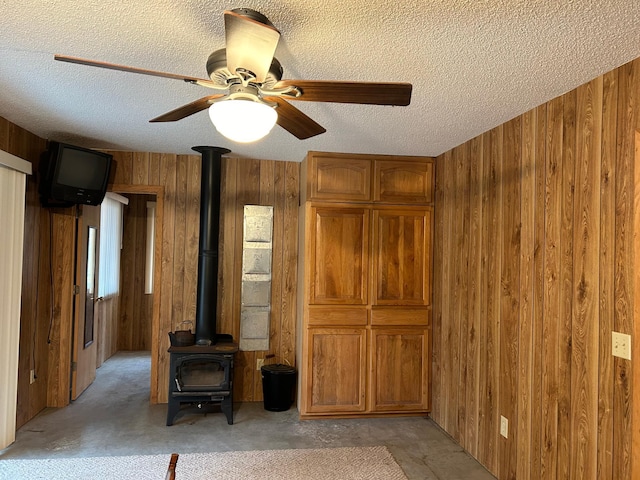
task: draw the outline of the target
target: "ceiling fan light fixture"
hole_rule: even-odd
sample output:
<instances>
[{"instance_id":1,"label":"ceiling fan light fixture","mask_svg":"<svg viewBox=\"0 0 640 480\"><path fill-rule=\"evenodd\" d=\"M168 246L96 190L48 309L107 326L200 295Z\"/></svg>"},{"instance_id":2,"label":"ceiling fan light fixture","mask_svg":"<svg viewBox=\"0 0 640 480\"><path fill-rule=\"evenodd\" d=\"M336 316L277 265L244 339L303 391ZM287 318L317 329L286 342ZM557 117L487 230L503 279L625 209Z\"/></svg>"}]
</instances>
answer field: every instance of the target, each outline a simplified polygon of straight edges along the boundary
<instances>
[{"instance_id":1,"label":"ceiling fan light fixture","mask_svg":"<svg viewBox=\"0 0 640 480\"><path fill-rule=\"evenodd\" d=\"M251 99L237 98L214 102L209 108L209 114L212 122L219 133L232 141L240 143L249 143L257 141L266 136L277 122L277 113L273 107L265 103Z\"/></svg>"}]
</instances>

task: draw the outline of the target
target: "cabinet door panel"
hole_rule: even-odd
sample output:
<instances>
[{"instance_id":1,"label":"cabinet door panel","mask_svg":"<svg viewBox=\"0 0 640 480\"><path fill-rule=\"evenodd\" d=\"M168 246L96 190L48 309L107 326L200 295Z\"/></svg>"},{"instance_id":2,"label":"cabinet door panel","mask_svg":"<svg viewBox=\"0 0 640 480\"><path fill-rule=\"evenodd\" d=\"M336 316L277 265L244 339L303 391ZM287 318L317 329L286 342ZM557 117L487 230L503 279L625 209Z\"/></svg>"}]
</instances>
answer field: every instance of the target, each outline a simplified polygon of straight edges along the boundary
<instances>
[{"instance_id":1,"label":"cabinet door panel","mask_svg":"<svg viewBox=\"0 0 640 480\"><path fill-rule=\"evenodd\" d=\"M324 156L320 154L313 154L311 158L310 168L312 181L310 190L311 198L317 200L342 201L371 201L371 174L372 164L370 160L328 156Z\"/></svg>"},{"instance_id":2,"label":"cabinet door panel","mask_svg":"<svg viewBox=\"0 0 640 480\"><path fill-rule=\"evenodd\" d=\"M374 211L374 265L372 289L374 305L430 305L430 275L431 209L401 210L396 209L378 210Z\"/></svg>"},{"instance_id":3,"label":"cabinet door panel","mask_svg":"<svg viewBox=\"0 0 640 480\"><path fill-rule=\"evenodd\" d=\"M428 386L429 364L428 329L419 329L405 328L403 329L372 329L371 352L372 350L371 397L373 411L405 411L428 410Z\"/></svg>"},{"instance_id":4,"label":"cabinet door panel","mask_svg":"<svg viewBox=\"0 0 640 480\"><path fill-rule=\"evenodd\" d=\"M369 210L364 208L313 207L312 212L314 226L311 236L311 273L310 304L341 304L362 305L367 303L368 247Z\"/></svg>"},{"instance_id":5,"label":"cabinet door panel","mask_svg":"<svg viewBox=\"0 0 640 480\"><path fill-rule=\"evenodd\" d=\"M366 364L366 329L331 329L313 328L308 331L308 372L310 372L306 404L308 413L336 412L361 412L365 410Z\"/></svg>"},{"instance_id":6,"label":"cabinet door panel","mask_svg":"<svg viewBox=\"0 0 640 480\"><path fill-rule=\"evenodd\" d=\"M382 161L376 160L375 165L374 198L376 202L425 204L433 202L433 186L434 182L433 165L432 161Z\"/></svg>"}]
</instances>

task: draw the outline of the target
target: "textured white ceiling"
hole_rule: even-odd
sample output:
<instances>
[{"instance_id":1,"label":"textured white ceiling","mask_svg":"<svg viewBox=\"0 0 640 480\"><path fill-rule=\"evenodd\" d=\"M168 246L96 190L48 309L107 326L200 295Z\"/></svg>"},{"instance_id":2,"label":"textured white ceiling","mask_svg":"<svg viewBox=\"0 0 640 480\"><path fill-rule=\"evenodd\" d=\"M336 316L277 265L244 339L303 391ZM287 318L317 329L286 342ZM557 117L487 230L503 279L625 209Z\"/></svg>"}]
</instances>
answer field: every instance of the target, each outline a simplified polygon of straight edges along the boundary
<instances>
[{"instance_id":1,"label":"textured white ceiling","mask_svg":"<svg viewBox=\"0 0 640 480\"><path fill-rule=\"evenodd\" d=\"M301 161L308 150L435 156L471 138L640 55L640 0L373 0L248 0L244 1L204 0L94 0L74 1L52 0L1 1L0 6L0 115L42 137L90 147L143 151L189 153L194 145L225 146L241 157ZM319 80L397 81L413 83L413 97L409 107L397 107L298 102L294 105L328 129L323 135L302 141L277 126L267 138L250 145L235 144L216 133L205 110L175 123L151 124L147 120L211 93L208 89L173 80L119 72L53 61L55 53L205 78L205 61L211 52L224 46L223 10L243 7L255 9L266 15L282 34L276 55L284 67L284 78Z\"/></svg>"}]
</instances>

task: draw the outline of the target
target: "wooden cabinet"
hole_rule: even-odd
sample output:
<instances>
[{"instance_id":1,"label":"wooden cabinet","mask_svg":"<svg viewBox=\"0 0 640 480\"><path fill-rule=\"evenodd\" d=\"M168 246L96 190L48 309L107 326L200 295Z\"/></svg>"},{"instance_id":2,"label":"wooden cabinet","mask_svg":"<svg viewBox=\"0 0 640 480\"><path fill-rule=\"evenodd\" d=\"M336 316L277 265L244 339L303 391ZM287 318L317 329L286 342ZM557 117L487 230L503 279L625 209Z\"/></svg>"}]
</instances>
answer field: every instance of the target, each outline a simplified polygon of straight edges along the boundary
<instances>
[{"instance_id":1,"label":"wooden cabinet","mask_svg":"<svg viewBox=\"0 0 640 480\"><path fill-rule=\"evenodd\" d=\"M371 303L375 305L429 305L431 297L430 287L431 271L431 236L432 214L431 207L395 207L391 208L374 208L373 213L372 257L373 265L371 290L373 297Z\"/></svg>"},{"instance_id":2,"label":"wooden cabinet","mask_svg":"<svg viewBox=\"0 0 640 480\"><path fill-rule=\"evenodd\" d=\"M374 201L404 204L425 204L433 202L433 193L434 179L433 162L422 159L418 160L409 161L389 160L375 160L374 193Z\"/></svg>"},{"instance_id":3,"label":"wooden cabinet","mask_svg":"<svg viewBox=\"0 0 640 480\"><path fill-rule=\"evenodd\" d=\"M371 201L371 173L372 165L371 160L348 157L340 159L343 161L336 161L335 154L318 154L309 156L310 175L308 179L307 190L312 198L319 200L338 201Z\"/></svg>"},{"instance_id":4,"label":"wooden cabinet","mask_svg":"<svg viewBox=\"0 0 640 480\"><path fill-rule=\"evenodd\" d=\"M306 411L310 413L332 413L337 411L350 413L359 412L364 412L366 407L366 361L367 357L366 346L366 328L312 328L308 331L306 348L307 354L306 374L309 378L305 395L307 402Z\"/></svg>"},{"instance_id":5,"label":"wooden cabinet","mask_svg":"<svg viewBox=\"0 0 640 480\"><path fill-rule=\"evenodd\" d=\"M303 164L301 222L304 227L300 242L301 264L299 307L302 324L300 330L300 411L302 417L410 414L425 414L429 408L430 326L431 306L431 255L433 211L433 160L423 157L392 157L311 152Z\"/></svg>"},{"instance_id":6,"label":"wooden cabinet","mask_svg":"<svg viewBox=\"0 0 640 480\"><path fill-rule=\"evenodd\" d=\"M427 409L429 397L429 364L430 360L429 331L426 327L400 327L396 328L371 328L371 391L370 395L371 403L370 410L374 412L395 411L421 411Z\"/></svg>"},{"instance_id":7,"label":"wooden cabinet","mask_svg":"<svg viewBox=\"0 0 640 480\"><path fill-rule=\"evenodd\" d=\"M368 278L368 256L369 210L361 207L319 206L312 206L310 213L311 228L309 238L311 287L309 304L366 304L368 300L366 279Z\"/></svg>"}]
</instances>

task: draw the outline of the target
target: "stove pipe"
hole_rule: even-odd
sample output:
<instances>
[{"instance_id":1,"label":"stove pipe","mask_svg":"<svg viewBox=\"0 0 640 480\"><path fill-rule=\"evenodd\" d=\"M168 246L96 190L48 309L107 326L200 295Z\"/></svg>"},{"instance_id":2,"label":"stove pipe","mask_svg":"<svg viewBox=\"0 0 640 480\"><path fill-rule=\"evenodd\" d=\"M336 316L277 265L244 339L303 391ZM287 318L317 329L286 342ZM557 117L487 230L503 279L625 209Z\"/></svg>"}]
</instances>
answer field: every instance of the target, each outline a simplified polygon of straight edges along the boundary
<instances>
[{"instance_id":1,"label":"stove pipe","mask_svg":"<svg viewBox=\"0 0 640 480\"><path fill-rule=\"evenodd\" d=\"M226 148L206 146L191 147L202 155L200 212L199 245L195 337L196 344L205 346L216 343L216 323L218 272L218 248L220 215L221 159L222 155L231 152Z\"/></svg>"}]
</instances>

